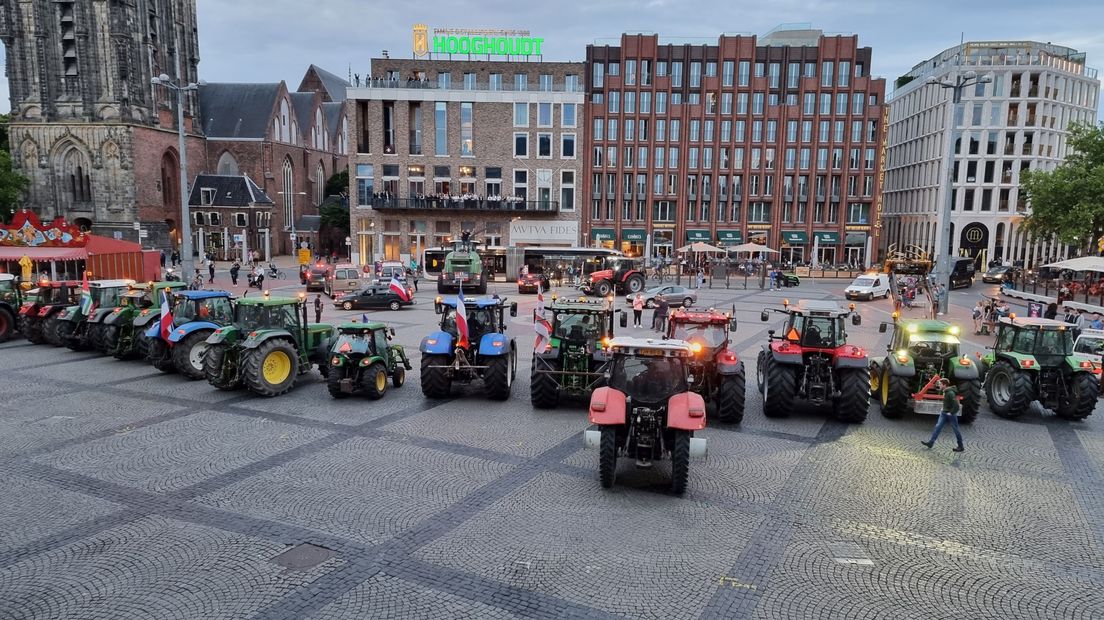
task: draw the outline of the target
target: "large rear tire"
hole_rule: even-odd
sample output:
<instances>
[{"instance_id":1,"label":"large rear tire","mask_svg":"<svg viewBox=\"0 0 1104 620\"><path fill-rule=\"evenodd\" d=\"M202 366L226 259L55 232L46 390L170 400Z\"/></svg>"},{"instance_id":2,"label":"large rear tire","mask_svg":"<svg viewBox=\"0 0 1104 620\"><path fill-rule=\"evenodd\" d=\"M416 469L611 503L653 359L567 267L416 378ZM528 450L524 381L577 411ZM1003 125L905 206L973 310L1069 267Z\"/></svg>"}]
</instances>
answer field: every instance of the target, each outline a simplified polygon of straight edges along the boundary
<instances>
[{"instance_id":1,"label":"large rear tire","mask_svg":"<svg viewBox=\"0 0 1104 620\"><path fill-rule=\"evenodd\" d=\"M451 389L451 382L447 376L445 367L450 363L447 355L431 355L427 354L421 356L420 367L420 380L423 393L426 398L437 399L444 399L449 397Z\"/></svg>"},{"instance_id":2,"label":"large rear tire","mask_svg":"<svg viewBox=\"0 0 1104 620\"><path fill-rule=\"evenodd\" d=\"M85 351L88 347L88 332L86 327L83 335L78 333L78 324L73 321L59 321L58 332L62 345L73 351Z\"/></svg>"},{"instance_id":3,"label":"large rear tire","mask_svg":"<svg viewBox=\"0 0 1104 620\"><path fill-rule=\"evenodd\" d=\"M54 319L53 339L51 343L58 347L67 346L71 339L75 328L73 321Z\"/></svg>"},{"instance_id":4,"label":"large rear tire","mask_svg":"<svg viewBox=\"0 0 1104 620\"><path fill-rule=\"evenodd\" d=\"M512 362L516 353L512 350L506 354L492 358L484 375L484 386L487 397L493 400L505 400L509 398L513 382Z\"/></svg>"},{"instance_id":5,"label":"large rear tire","mask_svg":"<svg viewBox=\"0 0 1104 620\"><path fill-rule=\"evenodd\" d=\"M999 416L1010 419L1018 417L1028 411L1031 402L1035 400L1034 391L1031 379L1027 372L1015 369L1007 361L1001 360L996 362L987 374L985 385L988 404L993 413Z\"/></svg>"},{"instance_id":6,"label":"large rear tire","mask_svg":"<svg viewBox=\"0 0 1104 620\"><path fill-rule=\"evenodd\" d=\"M105 325L101 337L104 353L110 355L118 357L117 352L121 330L119 326L113 324L111 325Z\"/></svg>"},{"instance_id":7,"label":"large rear tire","mask_svg":"<svg viewBox=\"0 0 1104 620\"><path fill-rule=\"evenodd\" d=\"M615 426L602 426L600 430L601 434L599 453L599 469L600 483L603 488L611 488L615 480L617 460L617 447L616 443L617 429Z\"/></svg>"},{"instance_id":8,"label":"large rear tire","mask_svg":"<svg viewBox=\"0 0 1104 620\"><path fill-rule=\"evenodd\" d=\"M882 375L879 385L879 392L878 397L881 415L888 419L899 419L908 411L910 396L910 388L908 378L892 374L890 367L886 366L882 371Z\"/></svg>"},{"instance_id":9,"label":"large rear tire","mask_svg":"<svg viewBox=\"0 0 1104 620\"><path fill-rule=\"evenodd\" d=\"M763 411L765 416L774 418L787 417L792 411L797 391L797 368L791 365L775 363L767 354L763 353L761 363L765 364L765 369L760 370L764 375Z\"/></svg>"},{"instance_id":10,"label":"large rear tire","mask_svg":"<svg viewBox=\"0 0 1104 620\"><path fill-rule=\"evenodd\" d=\"M864 422L868 414L869 402L869 376L868 371L860 369L841 369L836 372L840 382L840 396L834 401L834 414L837 420L847 423L858 424Z\"/></svg>"},{"instance_id":11,"label":"large rear tire","mask_svg":"<svg viewBox=\"0 0 1104 620\"><path fill-rule=\"evenodd\" d=\"M1099 381L1094 374L1086 372L1079 372L1072 376L1069 387L1069 394L1059 407L1057 415L1063 419L1075 421L1083 420L1092 414L1099 395L1100 385Z\"/></svg>"},{"instance_id":12,"label":"large rear tire","mask_svg":"<svg viewBox=\"0 0 1104 620\"><path fill-rule=\"evenodd\" d=\"M60 322L56 317L45 319L43 330L44 341L52 346L62 346L57 331Z\"/></svg>"},{"instance_id":13,"label":"large rear tire","mask_svg":"<svg viewBox=\"0 0 1104 620\"><path fill-rule=\"evenodd\" d=\"M979 414L982 400L982 386L981 381L976 379L959 382L957 390L962 399L960 421L961 424L970 424L976 419Z\"/></svg>"},{"instance_id":14,"label":"large rear tire","mask_svg":"<svg viewBox=\"0 0 1104 620\"><path fill-rule=\"evenodd\" d=\"M5 342L13 337L16 331L16 320L14 314L6 308L0 308L0 342Z\"/></svg>"},{"instance_id":15,"label":"large rear tire","mask_svg":"<svg viewBox=\"0 0 1104 620\"><path fill-rule=\"evenodd\" d=\"M739 372L733 375L722 376L718 392L717 407L717 414L720 422L730 424L739 424L744 416L745 402L746 380L744 369L741 362Z\"/></svg>"},{"instance_id":16,"label":"large rear tire","mask_svg":"<svg viewBox=\"0 0 1104 620\"><path fill-rule=\"evenodd\" d=\"M645 284L644 277L640 274L635 273L628 276L624 282L624 288L629 293L634 294L643 290Z\"/></svg>"},{"instance_id":17,"label":"large rear tire","mask_svg":"<svg viewBox=\"0 0 1104 620\"><path fill-rule=\"evenodd\" d=\"M326 381L328 391L331 397L335 399L342 399L347 397L351 394L342 390L342 383L346 376L346 366L342 367L332 367L329 369Z\"/></svg>"},{"instance_id":18,"label":"large rear tire","mask_svg":"<svg viewBox=\"0 0 1104 620\"><path fill-rule=\"evenodd\" d=\"M30 342L37 345L45 343L46 339L44 331L44 321L37 319L25 319L23 325L22 331L25 338Z\"/></svg>"},{"instance_id":19,"label":"large rear tire","mask_svg":"<svg viewBox=\"0 0 1104 620\"><path fill-rule=\"evenodd\" d=\"M134 354L140 359L146 359L149 355L149 353L151 338L146 335L146 327L136 328L136 333L134 337Z\"/></svg>"},{"instance_id":20,"label":"large rear tire","mask_svg":"<svg viewBox=\"0 0 1104 620\"><path fill-rule=\"evenodd\" d=\"M292 343L282 338L274 338L261 344L243 355L242 368L242 380L250 391L261 396L270 397L281 395L289 391L294 385L299 372L299 357Z\"/></svg>"},{"instance_id":21,"label":"large rear tire","mask_svg":"<svg viewBox=\"0 0 1104 620\"><path fill-rule=\"evenodd\" d=\"M209 384L220 390L232 390L240 386L240 381L236 374L230 380L223 380L222 374L224 361L229 345L225 344L214 344L208 349L205 358L204 366L205 374ZM154 339L154 343L159 342Z\"/></svg>"},{"instance_id":22,"label":"large rear tire","mask_svg":"<svg viewBox=\"0 0 1104 620\"><path fill-rule=\"evenodd\" d=\"M167 342L160 338L150 340L149 349L149 359L152 365L158 370L164 373L169 374L176 372L176 367L173 361L172 352Z\"/></svg>"},{"instance_id":23,"label":"large rear tire","mask_svg":"<svg viewBox=\"0 0 1104 620\"><path fill-rule=\"evenodd\" d=\"M175 367L180 374L191 380L205 379L205 355L209 346L206 341L211 332L207 330L200 330L190 334L176 344L172 349L171 356Z\"/></svg>"},{"instance_id":24,"label":"large rear tire","mask_svg":"<svg viewBox=\"0 0 1104 620\"><path fill-rule=\"evenodd\" d=\"M363 393L373 400L377 400L383 397L387 391L388 378L386 367L380 362L373 363L361 373L360 380L360 386Z\"/></svg>"},{"instance_id":25,"label":"large rear tire","mask_svg":"<svg viewBox=\"0 0 1104 620\"><path fill-rule=\"evenodd\" d=\"M611 283L605 280L602 280L592 286L594 290L596 295L600 297L605 297L609 295L612 291Z\"/></svg>"},{"instance_id":26,"label":"large rear tire","mask_svg":"<svg viewBox=\"0 0 1104 620\"><path fill-rule=\"evenodd\" d=\"M538 409L550 409L558 406L559 396L559 392L557 382L553 376L545 372L538 372L535 368L536 360L533 361L534 367L531 373L531 402L533 406ZM553 362L548 364L554 371L556 368L556 364Z\"/></svg>"},{"instance_id":27,"label":"large rear tire","mask_svg":"<svg viewBox=\"0 0 1104 620\"><path fill-rule=\"evenodd\" d=\"M674 442L671 455L671 492L676 495L682 495L685 491L688 480L690 456L690 431L682 430L674 430Z\"/></svg>"}]
</instances>

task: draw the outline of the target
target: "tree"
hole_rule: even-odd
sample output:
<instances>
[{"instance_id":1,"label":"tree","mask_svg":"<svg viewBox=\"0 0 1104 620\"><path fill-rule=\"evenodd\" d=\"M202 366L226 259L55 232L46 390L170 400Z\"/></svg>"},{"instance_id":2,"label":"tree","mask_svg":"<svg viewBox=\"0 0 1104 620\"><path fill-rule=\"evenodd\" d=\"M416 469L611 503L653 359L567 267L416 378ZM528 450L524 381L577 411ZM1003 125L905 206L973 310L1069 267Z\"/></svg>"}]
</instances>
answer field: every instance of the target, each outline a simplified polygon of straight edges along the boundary
<instances>
[{"instance_id":1,"label":"tree","mask_svg":"<svg viewBox=\"0 0 1104 620\"><path fill-rule=\"evenodd\" d=\"M21 202L23 192L29 184L27 179L13 170L10 156L8 152L0 150L0 222L9 222L11 217Z\"/></svg>"},{"instance_id":2,"label":"tree","mask_svg":"<svg viewBox=\"0 0 1104 620\"><path fill-rule=\"evenodd\" d=\"M1090 254L1096 254L1095 242L1104 232L1104 126L1095 126L1083 123L1072 123L1069 128L1068 144L1070 151L1065 161L1052 171L1030 170L1021 174L1021 189L1031 201L1031 213L1024 221L1025 229L1036 237L1057 237L1062 243L1076 246Z\"/></svg>"},{"instance_id":3,"label":"tree","mask_svg":"<svg viewBox=\"0 0 1104 620\"><path fill-rule=\"evenodd\" d=\"M340 195L341 196L347 196L349 185L349 174L347 168L331 176L327 181L325 188L326 196Z\"/></svg>"}]
</instances>

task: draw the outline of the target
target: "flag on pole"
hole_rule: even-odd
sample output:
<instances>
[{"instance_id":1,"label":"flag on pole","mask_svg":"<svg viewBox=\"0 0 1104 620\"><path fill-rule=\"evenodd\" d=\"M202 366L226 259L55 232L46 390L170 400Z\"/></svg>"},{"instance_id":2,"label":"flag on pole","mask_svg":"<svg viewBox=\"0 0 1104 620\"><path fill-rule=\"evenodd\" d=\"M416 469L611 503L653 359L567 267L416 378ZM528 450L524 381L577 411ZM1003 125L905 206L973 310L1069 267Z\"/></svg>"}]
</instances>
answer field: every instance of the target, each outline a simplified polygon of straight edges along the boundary
<instances>
[{"instance_id":1,"label":"flag on pole","mask_svg":"<svg viewBox=\"0 0 1104 620\"><path fill-rule=\"evenodd\" d=\"M408 291L398 279L393 276L389 285L389 289L400 297L404 301L410 301L410 297Z\"/></svg>"},{"instance_id":2,"label":"flag on pole","mask_svg":"<svg viewBox=\"0 0 1104 620\"><path fill-rule=\"evenodd\" d=\"M461 284L459 287L457 297L455 319L458 337L458 346L465 348L469 346L469 330L466 313L466 309Z\"/></svg>"},{"instance_id":3,"label":"flag on pole","mask_svg":"<svg viewBox=\"0 0 1104 620\"><path fill-rule=\"evenodd\" d=\"M93 302L90 289L87 272L85 272L82 279L80 300L79 305L81 313L85 315L89 314L92 308Z\"/></svg>"},{"instance_id":4,"label":"flag on pole","mask_svg":"<svg viewBox=\"0 0 1104 620\"><path fill-rule=\"evenodd\" d=\"M537 317L543 318L545 311L545 306L543 292L543 281L538 281L537 303L535 311Z\"/></svg>"},{"instance_id":5,"label":"flag on pole","mask_svg":"<svg viewBox=\"0 0 1104 620\"><path fill-rule=\"evenodd\" d=\"M536 338L533 351L538 352L544 350L551 338L552 326L546 318L540 317L535 319L534 324L534 329L536 333Z\"/></svg>"},{"instance_id":6,"label":"flag on pole","mask_svg":"<svg viewBox=\"0 0 1104 620\"><path fill-rule=\"evenodd\" d=\"M160 331L160 335L163 340L167 341L171 332L173 320L168 299L168 294L167 290L162 290L162 302L160 310L160 317L159 321Z\"/></svg>"}]
</instances>

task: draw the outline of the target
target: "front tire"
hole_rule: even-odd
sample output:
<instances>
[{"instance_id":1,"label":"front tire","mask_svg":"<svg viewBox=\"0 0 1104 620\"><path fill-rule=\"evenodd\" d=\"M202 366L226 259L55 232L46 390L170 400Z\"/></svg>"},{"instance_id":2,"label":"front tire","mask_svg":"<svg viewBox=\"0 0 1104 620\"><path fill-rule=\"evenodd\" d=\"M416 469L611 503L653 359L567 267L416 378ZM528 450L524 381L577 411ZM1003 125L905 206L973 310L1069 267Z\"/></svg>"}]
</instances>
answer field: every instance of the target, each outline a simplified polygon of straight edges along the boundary
<instances>
[{"instance_id":1,"label":"front tire","mask_svg":"<svg viewBox=\"0 0 1104 620\"><path fill-rule=\"evenodd\" d=\"M717 408L717 414L720 422L728 424L739 424L744 417L745 401L746 379L742 363L738 374L722 376L718 393Z\"/></svg>"},{"instance_id":2,"label":"front tire","mask_svg":"<svg viewBox=\"0 0 1104 620\"><path fill-rule=\"evenodd\" d=\"M791 365L776 363L763 352L766 368L763 370L765 383L763 397L764 401L763 410L765 416L775 418L788 417L793 407L797 391L797 369Z\"/></svg>"},{"instance_id":3,"label":"front tire","mask_svg":"<svg viewBox=\"0 0 1104 620\"><path fill-rule=\"evenodd\" d=\"M599 471L600 483L603 488L611 488L615 479L617 460L617 429L613 426L601 426L601 433L599 455Z\"/></svg>"},{"instance_id":4,"label":"front tire","mask_svg":"<svg viewBox=\"0 0 1104 620\"><path fill-rule=\"evenodd\" d=\"M205 342L210 334L205 331L198 331L190 334L180 341L172 348L171 355L174 366L179 373L190 380L199 380L205 378L204 364L206 351L210 346Z\"/></svg>"},{"instance_id":5,"label":"front tire","mask_svg":"<svg viewBox=\"0 0 1104 620\"><path fill-rule=\"evenodd\" d=\"M451 383L444 367L450 363L448 356L426 354L421 356L420 380L423 393L426 398L437 399L444 399L449 397L451 389Z\"/></svg>"},{"instance_id":6,"label":"front tire","mask_svg":"<svg viewBox=\"0 0 1104 620\"><path fill-rule=\"evenodd\" d=\"M176 366L173 360L172 352L167 342L161 338L151 339L149 347L149 358L152 365L158 370L164 373L169 374L176 372Z\"/></svg>"},{"instance_id":7,"label":"front tire","mask_svg":"<svg viewBox=\"0 0 1104 620\"><path fill-rule=\"evenodd\" d=\"M243 380L247 388L254 393L266 397L271 397L286 393L293 387L299 371L299 360L294 346L288 341L277 338L262 343L256 348L246 353L242 365Z\"/></svg>"},{"instance_id":8,"label":"front tire","mask_svg":"<svg viewBox=\"0 0 1104 620\"><path fill-rule=\"evenodd\" d=\"M847 423L858 424L864 422L868 414L869 402L869 376L867 372L860 369L848 369L836 371L840 381L840 396L834 401L834 414L837 420Z\"/></svg>"},{"instance_id":9,"label":"front tire","mask_svg":"<svg viewBox=\"0 0 1104 620\"><path fill-rule=\"evenodd\" d=\"M9 309L5 308L0 308L0 342L5 342L11 339L16 331L16 322L15 317Z\"/></svg>"},{"instance_id":10,"label":"front tire","mask_svg":"<svg viewBox=\"0 0 1104 620\"><path fill-rule=\"evenodd\" d=\"M329 394L333 399L342 399L347 398L350 394L342 389L342 383L345 378L345 372L344 367L331 367L328 372L326 381Z\"/></svg>"},{"instance_id":11,"label":"front tire","mask_svg":"<svg viewBox=\"0 0 1104 620\"><path fill-rule=\"evenodd\" d=\"M597 296L601 297L605 297L609 295L612 291L611 284L607 281L603 280L594 285L594 289Z\"/></svg>"},{"instance_id":12,"label":"front tire","mask_svg":"<svg viewBox=\"0 0 1104 620\"><path fill-rule=\"evenodd\" d=\"M233 390L240 386L240 380L237 372L228 380L223 380L223 367L225 358L229 345L225 344L216 344L210 346L206 353L204 364L205 375L210 385L220 390ZM154 344L160 340L153 340Z\"/></svg>"},{"instance_id":13,"label":"front tire","mask_svg":"<svg viewBox=\"0 0 1104 620\"><path fill-rule=\"evenodd\" d=\"M674 495L682 495L685 491L688 479L690 455L690 431L682 430L674 430L674 442L671 455L671 490Z\"/></svg>"},{"instance_id":14,"label":"front tire","mask_svg":"<svg viewBox=\"0 0 1104 620\"><path fill-rule=\"evenodd\" d=\"M490 362L484 376L485 391L487 396L493 400L505 401L509 398L513 382L512 363L515 353L511 349L509 353L493 358Z\"/></svg>"},{"instance_id":15,"label":"front tire","mask_svg":"<svg viewBox=\"0 0 1104 620\"><path fill-rule=\"evenodd\" d=\"M980 380L976 379L959 382L957 392L962 396L960 422L962 424L971 424L979 415L982 398L982 385Z\"/></svg>"},{"instance_id":16,"label":"front tire","mask_svg":"<svg viewBox=\"0 0 1104 620\"><path fill-rule=\"evenodd\" d=\"M400 365L396 367L391 376L391 380L393 388L401 388L405 384L406 374L405 368Z\"/></svg>"},{"instance_id":17,"label":"front tire","mask_svg":"<svg viewBox=\"0 0 1104 620\"><path fill-rule=\"evenodd\" d=\"M1066 420L1078 421L1086 418L1092 414L1099 395L1100 386L1099 381L1092 373L1081 372L1074 375L1070 382L1069 393L1066 399L1061 404L1056 412L1058 416Z\"/></svg>"},{"instance_id":18,"label":"front tire","mask_svg":"<svg viewBox=\"0 0 1104 620\"><path fill-rule=\"evenodd\" d=\"M624 286L628 293L634 294L643 290L645 282L643 276L639 274L632 274L624 281Z\"/></svg>"},{"instance_id":19,"label":"front tire","mask_svg":"<svg viewBox=\"0 0 1104 620\"><path fill-rule=\"evenodd\" d=\"M559 392L557 384L553 376L545 372L538 372L535 368L536 361L534 359L534 368L531 372L531 402L534 408L541 409L550 409L558 406L559 396ZM556 364L549 364L553 370L556 369Z\"/></svg>"},{"instance_id":20,"label":"front tire","mask_svg":"<svg viewBox=\"0 0 1104 620\"><path fill-rule=\"evenodd\" d=\"M1034 392L1030 376L1025 372L1014 369L1007 361L1002 360L995 363L992 368L988 371L985 385L988 404L994 414L1008 419L1016 418L1028 411L1030 403L1034 400Z\"/></svg>"},{"instance_id":21,"label":"front tire","mask_svg":"<svg viewBox=\"0 0 1104 620\"><path fill-rule=\"evenodd\" d=\"M362 372L360 379L360 383L363 393L373 400L377 400L381 398L385 395L387 389L388 377L385 366L379 362L375 362Z\"/></svg>"},{"instance_id":22,"label":"front tire","mask_svg":"<svg viewBox=\"0 0 1104 620\"><path fill-rule=\"evenodd\" d=\"M880 385L879 395L880 411L883 417L890 419L899 419L908 412L910 397L910 388L907 378L892 374L890 367L886 366L883 370Z\"/></svg>"}]
</instances>

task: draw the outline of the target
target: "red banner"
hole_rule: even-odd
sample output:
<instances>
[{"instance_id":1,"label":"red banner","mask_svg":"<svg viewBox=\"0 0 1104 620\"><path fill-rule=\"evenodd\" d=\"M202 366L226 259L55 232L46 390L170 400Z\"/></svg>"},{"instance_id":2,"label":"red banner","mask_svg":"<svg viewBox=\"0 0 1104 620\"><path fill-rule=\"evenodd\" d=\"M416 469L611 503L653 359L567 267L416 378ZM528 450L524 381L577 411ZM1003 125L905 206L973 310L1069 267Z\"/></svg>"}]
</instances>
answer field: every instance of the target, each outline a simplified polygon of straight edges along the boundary
<instances>
[{"instance_id":1,"label":"red banner","mask_svg":"<svg viewBox=\"0 0 1104 620\"><path fill-rule=\"evenodd\" d=\"M57 217L49 225L44 225L33 211L19 211L14 214L11 225L0 224L0 246L39 247L61 247L76 248L85 247L87 240L87 234L74 225L67 223L63 217Z\"/></svg>"}]
</instances>

